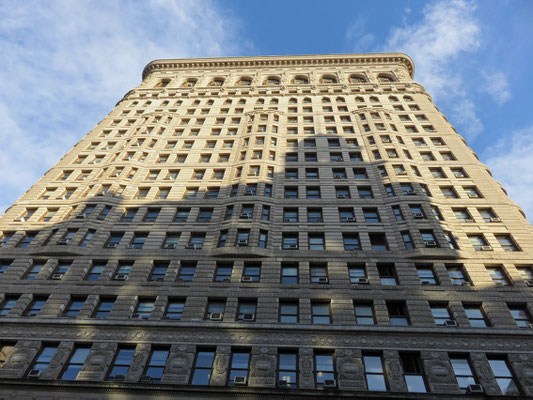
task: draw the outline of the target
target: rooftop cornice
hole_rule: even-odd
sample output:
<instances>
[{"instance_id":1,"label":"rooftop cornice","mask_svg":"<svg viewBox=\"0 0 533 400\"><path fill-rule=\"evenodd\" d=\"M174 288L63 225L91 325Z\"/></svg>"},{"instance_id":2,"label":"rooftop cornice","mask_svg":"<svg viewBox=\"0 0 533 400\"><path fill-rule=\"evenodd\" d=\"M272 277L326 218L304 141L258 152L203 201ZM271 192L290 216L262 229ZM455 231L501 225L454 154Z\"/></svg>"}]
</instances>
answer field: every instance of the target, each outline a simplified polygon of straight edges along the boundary
<instances>
[{"instance_id":1,"label":"rooftop cornice","mask_svg":"<svg viewBox=\"0 0 533 400\"><path fill-rule=\"evenodd\" d=\"M410 57L403 53L375 53L371 54L346 54L312 55L270 56L238 57L212 58L168 59L154 60L147 64L143 71L142 76L143 80L153 72L159 70L215 69L226 68L274 67L317 66L360 65L371 65L400 64L405 66L409 72L410 76L414 77L414 63Z\"/></svg>"}]
</instances>

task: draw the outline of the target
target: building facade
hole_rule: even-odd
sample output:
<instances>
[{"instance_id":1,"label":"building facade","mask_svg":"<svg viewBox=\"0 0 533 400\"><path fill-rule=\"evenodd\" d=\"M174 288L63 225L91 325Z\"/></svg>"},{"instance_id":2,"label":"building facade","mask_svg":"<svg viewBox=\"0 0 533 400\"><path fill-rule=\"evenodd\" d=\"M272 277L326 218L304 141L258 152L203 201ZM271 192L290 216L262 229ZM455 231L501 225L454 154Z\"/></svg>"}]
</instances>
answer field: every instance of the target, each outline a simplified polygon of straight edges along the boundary
<instances>
[{"instance_id":1,"label":"building facade","mask_svg":"<svg viewBox=\"0 0 533 400\"><path fill-rule=\"evenodd\" d=\"M414 63L405 54L369 54L158 60L146 65L141 84L126 94L113 110L0 218L0 390L5 398L288 398L326 397L351 398L439 398L533 396L533 229L519 208L436 107L422 86L413 81Z\"/></svg>"}]
</instances>

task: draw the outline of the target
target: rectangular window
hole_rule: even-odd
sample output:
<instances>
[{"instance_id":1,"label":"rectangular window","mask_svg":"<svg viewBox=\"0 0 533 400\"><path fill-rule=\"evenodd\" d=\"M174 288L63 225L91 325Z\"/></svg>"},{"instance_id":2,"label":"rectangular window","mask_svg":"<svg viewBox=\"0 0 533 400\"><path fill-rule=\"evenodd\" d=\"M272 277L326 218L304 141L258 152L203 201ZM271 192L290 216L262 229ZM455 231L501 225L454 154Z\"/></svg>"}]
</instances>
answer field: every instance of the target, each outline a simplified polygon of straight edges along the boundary
<instances>
[{"instance_id":1,"label":"rectangular window","mask_svg":"<svg viewBox=\"0 0 533 400\"><path fill-rule=\"evenodd\" d=\"M218 299L212 300L214 299L209 299L207 304L205 318L206 320L217 321L222 321L224 316L226 301Z\"/></svg>"},{"instance_id":2,"label":"rectangular window","mask_svg":"<svg viewBox=\"0 0 533 400\"><path fill-rule=\"evenodd\" d=\"M67 364L61 377L62 380L76 380L79 373L82 369L86 359L90 352L90 347L75 346L73 350L70 358Z\"/></svg>"},{"instance_id":3,"label":"rectangular window","mask_svg":"<svg viewBox=\"0 0 533 400\"><path fill-rule=\"evenodd\" d=\"M113 307L115 302L115 298L102 298L98 304L93 314L93 318L104 319L108 317Z\"/></svg>"},{"instance_id":4,"label":"rectangular window","mask_svg":"<svg viewBox=\"0 0 533 400\"><path fill-rule=\"evenodd\" d=\"M85 303L87 298L85 297L72 297L62 314L63 317L72 318L76 318L80 312Z\"/></svg>"},{"instance_id":5,"label":"rectangular window","mask_svg":"<svg viewBox=\"0 0 533 400\"><path fill-rule=\"evenodd\" d=\"M230 282L233 269L233 263L229 262L217 262L217 265L215 273L214 280L216 282Z\"/></svg>"},{"instance_id":6,"label":"rectangular window","mask_svg":"<svg viewBox=\"0 0 533 400\"><path fill-rule=\"evenodd\" d=\"M32 317L38 315L45 304L48 298L47 296L45 297L41 297L35 296L24 312L24 316Z\"/></svg>"},{"instance_id":7,"label":"rectangular window","mask_svg":"<svg viewBox=\"0 0 533 400\"><path fill-rule=\"evenodd\" d=\"M132 314L132 318L147 319L149 319L150 315L154 308L155 304L155 299L153 298L140 298L137 304L137 306L134 313Z\"/></svg>"},{"instance_id":8,"label":"rectangular window","mask_svg":"<svg viewBox=\"0 0 533 400\"><path fill-rule=\"evenodd\" d=\"M309 246L309 250L314 251L320 251L325 250L325 241L324 234L322 233L309 233L308 236Z\"/></svg>"},{"instance_id":9,"label":"rectangular window","mask_svg":"<svg viewBox=\"0 0 533 400\"><path fill-rule=\"evenodd\" d=\"M377 267L381 285L388 286L394 286L398 284L394 264L378 264Z\"/></svg>"},{"instance_id":10,"label":"rectangular window","mask_svg":"<svg viewBox=\"0 0 533 400\"><path fill-rule=\"evenodd\" d=\"M183 310L184 310L185 300L181 299L175 299L169 298L163 318L169 320L180 320L182 316Z\"/></svg>"},{"instance_id":11,"label":"rectangular window","mask_svg":"<svg viewBox=\"0 0 533 400\"><path fill-rule=\"evenodd\" d=\"M205 348L198 348L196 355L190 383L192 385L200 385L205 386L209 385L215 356L215 349Z\"/></svg>"},{"instance_id":12,"label":"rectangular window","mask_svg":"<svg viewBox=\"0 0 533 400\"><path fill-rule=\"evenodd\" d=\"M190 282L193 280L195 273L196 265L196 261L181 261L181 264L177 280L179 281Z\"/></svg>"},{"instance_id":13,"label":"rectangular window","mask_svg":"<svg viewBox=\"0 0 533 400\"><path fill-rule=\"evenodd\" d=\"M375 325L375 321L374 308L372 302L354 302L355 321L357 325Z\"/></svg>"},{"instance_id":14,"label":"rectangular window","mask_svg":"<svg viewBox=\"0 0 533 400\"><path fill-rule=\"evenodd\" d=\"M331 301L311 301L312 319L312 324L331 324Z\"/></svg>"},{"instance_id":15,"label":"rectangular window","mask_svg":"<svg viewBox=\"0 0 533 400\"><path fill-rule=\"evenodd\" d=\"M0 305L0 316L7 316L8 314L18 301L19 297L18 295L6 295L3 301Z\"/></svg>"},{"instance_id":16,"label":"rectangular window","mask_svg":"<svg viewBox=\"0 0 533 400\"><path fill-rule=\"evenodd\" d=\"M491 355L492 356L488 356L488 361L493 374L500 389L503 395L516 395L520 394L516 379L514 377L508 362L504 357Z\"/></svg>"},{"instance_id":17,"label":"rectangular window","mask_svg":"<svg viewBox=\"0 0 533 400\"><path fill-rule=\"evenodd\" d=\"M298 239L298 233L282 233L282 249L287 250L297 250L299 246Z\"/></svg>"},{"instance_id":18,"label":"rectangular window","mask_svg":"<svg viewBox=\"0 0 533 400\"><path fill-rule=\"evenodd\" d=\"M248 384L248 380L250 357L250 350L246 349L233 349L231 356L231 361L227 385L230 386L244 386Z\"/></svg>"},{"instance_id":19,"label":"rectangular window","mask_svg":"<svg viewBox=\"0 0 533 400\"><path fill-rule=\"evenodd\" d=\"M278 387L287 388L298 388L298 365L299 363L297 350L292 350L280 349L278 352Z\"/></svg>"},{"instance_id":20,"label":"rectangular window","mask_svg":"<svg viewBox=\"0 0 533 400\"><path fill-rule=\"evenodd\" d=\"M384 372L382 356L380 354L368 353L370 354L363 353L363 361L365 377L367 385L367 389L370 391L387 391L387 385Z\"/></svg>"},{"instance_id":21,"label":"rectangular window","mask_svg":"<svg viewBox=\"0 0 533 400\"><path fill-rule=\"evenodd\" d=\"M386 251L389 249L385 234L383 233L369 233L369 237L371 246L372 251Z\"/></svg>"},{"instance_id":22,"label":"rectangular window","mask_svg":"<svg viewBox=\"0 0 533 400\"><path fill-rule=\"evenodd\" d=\"M164 372L166 362L169 354L169 350L160 348L154 348L151 353L150 357L144 372L144 377L150 377L150 381L153 383L160 383Z\"/></svg>"},{"instance_id":23,"label":"rectangular window","mask_svg":"<svg viewBox=\"0 0 533 400\"><path fill-rule=\"evenodd\" d=\"M420 357L418 353L400 353L400 359L402 367L403 373L404 378L409 392L416 393L426 393L427 391L423 370L422 363Z\"/></svg>"},{"instance_id":24,"label":"rectangular window","mask_svg":"<svg viewBox=\"0 0 533 400\"><path fill-rule=\"evenodd\" d=\"M502 266L487 266L486 269L492 280L496 286L509 286L510 282Z\"/></svg>"},{"instance_id":25,"label":"rectangular window","mask_svg":"<svg viewBox=\"0 0 533 400\"><path fill-rule=\"evenodd\" d=\"M135 352L135 348L131 347L123 347L119 346L112 364L107 377L107 380L119 380L124 379L130 367Z\"/></svg>"},{"instance_id":26,"label":"rectangular window","mask_svg":"<svg viewBox=\"0 0 533 400\"><path fill-rule=\"evenodd\" d=\"M245 300L239 299L238 304L238 308L237 312L236 321L244 321L251 322L255 321L256 317L257 301L256 299L251 299Z\"/></svg>"},{"instance_id":27,"label":"rectangular window","mask_svg":"<svg viewBox=\"0 0 533 400\"><path fill-rule=\"evenodd\" d=\"M461 265L448 265L447 267L448 275L452 283L452 285L463 285L465 286L470 285L470 281L467 277L465 270L464 272L464 267Z\"/></svg>"},{"instance_id":28,"label":"rectangular window","mask_svg":"<svg viewBox=\"0 0 533 400\"><path fill-rule=\"evenodd\" d=\"M450 361L452 365L456 380L462 393L467 393L469 385L473 385L478 384L477 380L472 371L468 357L458 355L460 356L450 356Z\"/></svg>"},{"instance_id":29,"label":"rectangular window","mask_svg":"<svg viewBox=\"0 0 533 400\"><path fill-rule=\"evenodd\" d=\"M437 285L438 283L435 274L431 265L427 266L418 266L416 267L418 276L421 284L424 285Z\"/></svg>"},{"instance_id":30,"label":"rectangular window","mask_svg":"<svg viewBox=\"0 0 533 400\"><path fill-rule=\"evenodd\" d=\"M526 305L508 305L508 308L518 327L522 328L526 328L530 327L531 321L531 316L529 311Z\"/></svg>"},{"instance_id":31,"label":"rectangular window","mask_svg":"<svg viewBox=\"0 0 533 400\"><path fill-rule=\"evenodd\" d=\"M297 300L280 300L279 305L279 322L284 323L298 323L299 319L299 305Z\"/></svg>"},{"instance_id":32,"label":"rectangular window","mask_svg":"<svg viewBox=\"0 0 533 400\"><path fill-rule=\"evenodd\" d=\"M331 388L336 388L336 374L334 362L335 358L334 352L326 351L314 351L314 358L315 376L316 386L318 389Z\"/></svg>"},{"instance_id":33,"label":"rectangular window","mask_svg":"<svg viewBox=\"0 0 533 400\"><path fill-rule=\"evenodd\" d=\"M488 320L480 304L463 304L464 309L467 316L472 327L485 327L489 326Z\"/></svg>"},{"instance_id":34,"label":"rectangular window","mask_svg":"<svg viewBox=\"0 0 533 400\"><path fill-rule=\"evenodd\" d=\"M33 265L30 268L26 274L24 278L26 280L34 280L45 265L45 261L33 261Z\"/></svg>"},{"instance_id":35,"label":"rectangular window","mask_svg":"<svg viewBox=\"0 0 533 400\"><path fill-rule=\"evenodd\" d=\"M25 248L30 245L30 244L35 238L38 232L26 232L26 233L22 239L17 243L16 247L21 248Z\"/></svg>"},{"instance_id":36,"label":"rectangular window","mask_svg":"<svg viewBox=\"0 0 533 400\"><path fill-rule=\"evenodd\" d=\"M243 282L259 282L260 280L261 268L261 263L259 262L244 262L243 274L241 280Z\"/></svg>"},{"instance_id":37,"label":"rectangular window","mask_svg":"<svg viewBox=\"0 0 533 400\"><path fill-rule=\"evenodd\" d=\"M282 263L281 268L281 283L284 284L297 284L299 280L298 273L299 268L298 267L298 263Z\"/></svg>"},{"instance_id":38,"label":"rectangular window","mask_svg":"<svg viewBox=\"0 0 533 400\"><path fill-rule=\"evenodd\" d=\"M28 372L27 376L34 376L39 375L46 371L50 364L52 359L55 355L58 348L58 344L44 344L37 356L33 362ZM38 370L40 372L34 372Z\"/></svg>"},{"instance_id":39,"label":"rectangular window","mask_svg":"<svg viewBox=\"0 0 533 400\"><path fill-rule=\"evenodd\" d=\"M386 305L389 317L390 323L393 326L408 326L410 323L406 303L403 301L386 301Z\"/></svg>"},{"instance_id":40,"label":"rectangular window","mask_svg":"<svg viewBox=\"0 0 533 400\"><path fill-rule=\"evenodd\" d=\"M368 282L365 265L363 264L348 263L348 269L350 280L351 283L358 284L368 284Z\"/></svg>"},{"instance_id":41,"label":"rectangular window","mask_svg":"<svg viewBox=\"0 0 533 400\"><path fill-rule=\"evenodd\" d=\"M313 283L329 283L328 276L327 263L310 263L310 282Z\"/></svg>"},{"instance_id":42,"label":"rectangular window","mask_svg":"<svg viewBox=\"0 0 533 400\"><path fill-rule=\"evenodd\" d=\"M454 321L452 316L448 308L448 303L430 303L430 307L433 318L436 326L456 326L456 322Z\"/></svg>"}]
</instances>

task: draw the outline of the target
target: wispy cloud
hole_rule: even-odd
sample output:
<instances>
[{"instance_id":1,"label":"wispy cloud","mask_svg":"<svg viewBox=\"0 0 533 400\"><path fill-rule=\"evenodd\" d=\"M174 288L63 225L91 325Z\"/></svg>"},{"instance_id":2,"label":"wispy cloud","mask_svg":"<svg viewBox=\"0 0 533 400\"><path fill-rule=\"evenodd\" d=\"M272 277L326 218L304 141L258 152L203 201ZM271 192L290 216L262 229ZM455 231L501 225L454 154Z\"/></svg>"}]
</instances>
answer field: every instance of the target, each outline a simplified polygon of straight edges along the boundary
<instances>
[{"instance_id":1,"label":"wispy cloud","mask_svg":"<svg viewBox=\"0 0 533 400\"><path fill-rule=\"evenodd\" d=\"M102 1L81 2L64 0L55 0L44 3L38 1L0 2L0 110L0 144L0 180L2 187L0 194L0 204L10 204L108 112L124 93L139 83L142 69L146 63L155 58L170 58L232 55L251 45L237 38L239 22L211 1L178 0L172 1L157 0L124 2Z\"/></svg>"},{"instance_id":2,"label":"wispy cloud","mask_svg":"<svg viewBox=\"0 0 533 400\"><path fill-rule=\"evenodd\" d=\"M504 186L510 197L520 205L526 213L531 222L533 219L533 174L529 173L533 165L533 125L525 129L510 133L485 150L482 157L485 163L491 170L495 178Z\"/></svg>"},{"instance_id":3,"label":"wispy cloud","mask_svg":"<svg viewBox=\"0 0 533 400\"><path fill-rule=\"evenodd\" d=\"M367 20L361 16L358 16L350 25L346 31L345 37L348 41L352 42L355 49L355 51L364 52L374 44L375 40L374 34L368 32L367 27Z\"/></svg>"},{"instance_id":4,"label":"wispy cloud","mask_svg":"<svg viewBox=\"0 0 533 400\"><path fill-rule=\"evenodd\" d=\"M486 93L490 95L494 102L495 102L499 105L502 105L508 101L511 97L511 93L506 75L501 72L492 72L482 71L481 75L484 80L481 91Z\"/></svg>"},{"instance_id":5,"label":"wispy cloud","mask_svg":"<svg viewBox=\"0 0 533 400\"><path fill-rule=\"evenodd\" d=\"M460 65L461 61L477 50L480 44L481 36L480 22L473 16L477 3L463 0L443 0L428 4L423 10L421 19L411 24L407 23L400 27L393 28L385 44L380 50L387 51L399 51L407 53L415 61L416 71L416 80L420 82L432 96L435 101L449 105L452 111L451 120L460 121L466 129L462 134L471 139L475 137L482 131L483 126L477 115L475 105L464 88L465 79L462 75Z\"/></svg>"}]
</instances>

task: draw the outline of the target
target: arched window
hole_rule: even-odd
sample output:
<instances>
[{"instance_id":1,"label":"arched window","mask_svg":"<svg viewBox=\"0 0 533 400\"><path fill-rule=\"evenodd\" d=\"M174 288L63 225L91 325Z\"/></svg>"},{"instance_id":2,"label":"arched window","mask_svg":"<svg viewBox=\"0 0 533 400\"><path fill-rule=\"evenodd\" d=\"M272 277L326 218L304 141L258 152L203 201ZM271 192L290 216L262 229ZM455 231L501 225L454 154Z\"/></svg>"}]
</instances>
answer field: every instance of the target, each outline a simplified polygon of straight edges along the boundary
<instances>
[{"instance_id":1,"label":"arched window","mask_svg":"<svg viewBox=\"0 0 533 400\"><path fill-rule=\"evenodd\" d=\"M289 101L290 104L297 104L297 99L295 98L290 98Z\"/></svg>"},{"instance_id":2,"label":"arched window","mask_svg":"<svg viewBox=\"0 0 533 400\"><path fill-rule=\"evenodd\" d=\"M379 102L379 99L377 97L373 96L371 96L370 99L371 102Z\"/></svg>"},{"instance_id":3,"label":"arched window","mask_svg":"<svg viewBox=\"0 0 533 400\"><path fill-rule=\"evenodd\" d=\"M355 101L360 103L364 102L364 98L359 96L358 95L355 99Z\"/></svg>"},{"instance_id":4,"label":"arched window","mask_svg":"<svg viewBox=\"0 0 533 400\"><path fill-rule=\"evenodd\" d=\"M367 81L365 77L361 75L357 74L354 74L349 77L350 84L351 83L366 83Z\"/></svg>"},{"instance_id":5,"label":"arched window","mask_svg":"<svg viewBox=\"0 0 533 400\"><path fill-rule=\"evenodd\" d=\"M224 79L222 78L214 78L209 85L210 86L222 86L224 82Z\"/></svg>"},{"instance_id":6,"label":"arched window","mask_svg":"<svg viewBox=\"0 0 533 400\"><path fill-rule=\"evenodd\" d=\"M183 81L182 87L193 87L197 83L197 79L195 79L189 78L191 79L187 79L184 83Z\"/></svg>"},{"instance_id":7,"label":"arched window","mask_svg":"<svg viewBox=\"0 0 533 400\"><path fill-rule=\"evenodd\" d=\"M256 104L264 104L265 102L266 101L262 98L259 98L256 102Z\"/></svg>"},{"instance_id":8,"label":"arched window","mask_svg":"<svg viewBox=\"0 0 533 400\"><path fill-rule=\"evenodd\" d=\"M280 85L280 78L275 76L270 76L265 80L264 85Z\"/></svg>"},{"instance_id":9,"label":"arched window","mask_svg":"<svg viewBox=\"0 0 533 400\"><path fill-rule=\"evenodd\" d=\"M272 98L270 102L270 104L278 104L279 102L277 98Z\"/></svg>"},{"instance_id":10,"label":"arched window","mask_svg":"<svg viewBox=\"0 0 533 400\"><path fill-rule=\"evenodd\" d=\"M345 101L344 97L337 97L336 102L341 103L345 103Z\"/></svg>"},{"instance_id":11,"label":"arched window","mask_svg":"<svg viewBox=\"0 0 533 400\"><path fill-rule=\"evenodd\" d=\"M303 103L311 103L311 99L308 97L307 97L303 99Z\"/></svg>"},{"instance_id":12,"label":"arched window","mask_svg":"<svg viewBox=\"0 0 533 400\"><path fill-rule=\"evenodd\" d=\"M237 83L238 86L250 86L252 83L252 78L250 77L241 77Z\"/></svg>"},{"instance_id":13,"label":"arched window","mask_svg":"<svg viewBox=\"0 0 533 400\"><path fill-rule=\"evenodd\" d=\"M171 80L169 79L162 79L162 80L158 82L155 86L156 87L165 87L169 84Z\"/></svg>"},{"instance_id":14,"label":"arched window","mask_svg":"<svg viewBox=\"0 0 533 400\"><path fill-rule=\"evenodd\" d=\"M395 81L394 77L388 74L379 74L378 76L378 80L381 82L393 82Z\"/></svg>"},{"instance_id":15,"label":"arched window","mask_svg":"<svg viewBox=\"0 0 533 400\"><path fill-rule=\"evenodd\" d=\"M321 83L326 84L333 84L337 83L337 80L335 76L331 75L323 75L321 79Z\"/></svg>"},{"instance_id":16,"label":"arched window","mask_svg":"<svg viewBox=\"0 0 533 400\"><path fill-rule=\"evenodd\" d=\"M405 96L402 98L406 101L414 101L412 97L410 96Z\"/></svg>"},{"instance_id":17,"label":"arched window","mask_svg":"<svg viewBox=\"0 0 533 400\"><path fill-rule=\"evenodd\" d=\"M240 99L238 103L238 104L242 105L246 104L246 99Z\"/></svg>"},{"instance_id":18,"label":"arched window","mask_svg":"<svg viewBox=\"0 0 533 400\"><path fill-rule=\"evenodd\" d=\"M293 84L308 84L309 82L308 78L306 76L298 75L299 76L295 76L292 81Z\"/></svg>"},{"instance_id":19,"label":"arched window","mask_svg":"<svg viewBox=\"0 0 533 400\"><path fill-rule=\"evenodd\" d=\"M397 97L395 96L389 96L389 100L392 101L399 101Z\"/></svg>"},{"instance_id":20,"label":"arched window","mask_svg":"<svg viewBox=\"0 0 533 400\"><path fill-rule=\"evenodd\" d=\"M322 103L331 103L331 100L327 97L323 97L322 99Z\"/></svg>"}]
</instances>

